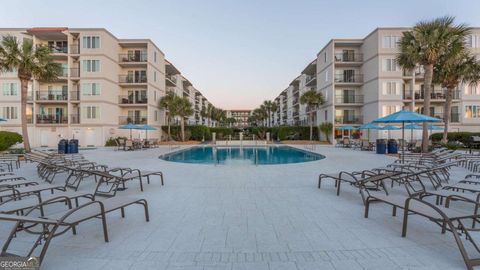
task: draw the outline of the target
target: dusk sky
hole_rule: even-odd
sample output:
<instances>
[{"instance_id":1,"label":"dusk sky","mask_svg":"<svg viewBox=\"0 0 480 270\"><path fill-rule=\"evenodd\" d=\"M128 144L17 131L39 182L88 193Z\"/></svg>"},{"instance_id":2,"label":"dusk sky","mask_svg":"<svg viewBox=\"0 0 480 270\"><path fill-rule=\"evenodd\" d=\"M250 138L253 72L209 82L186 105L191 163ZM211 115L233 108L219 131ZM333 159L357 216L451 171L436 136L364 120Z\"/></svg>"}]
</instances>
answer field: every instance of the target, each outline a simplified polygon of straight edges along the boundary
<instances>
[{"instance_id":1,"label":"dusk sky","mask_svg":"<svg viewBox=\"0 0 480 270\"><path fill-rule=\"evenodd\" d=\"M323 1L239 0L210 1L206 0L174 1L88 1L38 1L3 1L0 10L0 26L6 27L62 26L71 27L92 27L105 28L120 38L150 38L160 47L170 61L216 106L225 109L247 109L257 107L264 99L274 99L302 70L331 38L362 38L379 26L410 26L420 20L446 15L456 16L458 22L464 22L474 26L480 26L480 1L433 1L404 1Z\"/></svg>"}]
</instances>

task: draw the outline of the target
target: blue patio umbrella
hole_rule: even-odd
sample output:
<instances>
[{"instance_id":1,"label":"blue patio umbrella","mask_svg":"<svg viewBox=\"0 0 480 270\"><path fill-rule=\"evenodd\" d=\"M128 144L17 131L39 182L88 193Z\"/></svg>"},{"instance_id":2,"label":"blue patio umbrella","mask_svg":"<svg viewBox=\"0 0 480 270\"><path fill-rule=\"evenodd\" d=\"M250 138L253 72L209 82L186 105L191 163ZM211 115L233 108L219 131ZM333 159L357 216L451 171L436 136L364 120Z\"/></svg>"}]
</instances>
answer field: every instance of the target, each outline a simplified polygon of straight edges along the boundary
<instances>
[{"instance_id":1,"label":"blue patio umbrella","mask_svg":"<svg viewBox=\"0 0 480 270\"><path fill-rule=\"evenodd\" d=\"M424 115L410 111L403 110L372 121L375 123L402 123L402 141L404 141L404 132L405 128L404 127L406 122L409 123L415 123L436 122L440 122L441 120L437 118ZM402 144L402 163L404 163L404 147Z\"/></svg>"},{"instance_id":2,"label":"blue patio umbrella","mask_svg":"<svg viewBox=\"0 0 480 270\"><path fill-rule=\"evenodd\" d=\"M393 130L400 130L400 128L390 125L387 125L381 128L383 130L388 130L388 139L390 139L390 131Z\"/></svg>"},{"instance_id":3,"label":"blue patio umbrella","mask_svg":"<svg viewBox=\"0 0 480 270\"><path fill-rule=\"evenodd\" d=\"M0 118L0 122L5 122L8 121L2 118Z\"/></svg>"},{"instance_id":4,"label":"blue patio umbrella","mask_svg":"<svg viewBox=\"0 0 480 270\"><path fill-rule=\"evenodd\" d=\"M148 139L148 130L157 130L157 129L150 125L146 124L142 125L139 125L137 129L141 130L145 130L146 132L146 139Z\"/></svg>"},{"instance_id":5,"label":"blue patio umbrella","mask_svg":"<svg viewBox=\"0 0 480 270\"><path fill-rule=\"evenodd\" d=\"M352 130L356 129L352 126L350 125L343 125L345 126L341 126L340 125L339 130L345 131L345 130L349 131L349 138L351 134L351 130Z\"/></svg>"},{"instance_id":6,"label":"blue patio umbrella","mask_svg":"<svg viewBox=\"0 0 480 270\"><path fill-rule=\"evenodd\" d=\"M122 125L118 128L121 129L130 129L130 139L132 139L132 129L139 129L139 126L131 123L127 123L129 124Z\"/></svg>"},{"instance_id":7,"label":"blue patio umbrella","mask_svg":"<svg viewBox=\"0 0 480 270\"><path fill-rule=\"evenodd\" d=\"M435 126L435 125L430 124L426 127L430 130L443 130L443 128L439 126Z\"/></svg>"},{"instance_id":8,"label":"blue patio umbrella","mask_svg":"<svg viewBox=\"0 0 480 270\"><path fill-rule=\"evenodd\" d=\"M370 129L379 129L380 127L372 123L367 123L362 125L358 128L361 130L367 129L368 131L368 135L367 137L369 142L370 140Z\"/></svg>"}]
</instances>

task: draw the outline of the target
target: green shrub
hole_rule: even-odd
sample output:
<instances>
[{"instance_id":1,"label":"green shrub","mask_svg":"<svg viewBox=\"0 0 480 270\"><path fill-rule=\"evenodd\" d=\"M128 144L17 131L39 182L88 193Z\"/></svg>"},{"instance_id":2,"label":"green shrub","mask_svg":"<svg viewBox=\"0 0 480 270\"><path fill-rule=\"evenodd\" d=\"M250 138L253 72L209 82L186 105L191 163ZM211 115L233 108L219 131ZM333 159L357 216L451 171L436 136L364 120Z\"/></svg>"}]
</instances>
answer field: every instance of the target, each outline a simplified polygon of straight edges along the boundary
<instances>
[{"instance_id":1,"label":"green shrub","mask_svg":"<svg viewBox=\"0 0 480 270\"><path fill-rule=\"evenodd\" d=\"M448 133L447 138L449 142L454 142L458 141L463 143L466 147L467 146L472 142L472 136L480 136L480 132L452 132ZM437 142L442 140L443 136L443 133L435 133L430 136L430 137L433 142Z\"/></svg>"},{"instance_id":2,"label":"green shrub","mask_svg":"<svg viewBox=\"0 0 480 270\"><path fill-rule=\"evenodd\" d=\"M296 140L309 140L310 138L310 127L306 126L277 126L279 127L275 127L271 128L272 138L279 140L295 139ZM313 127L313 140L318 140L318 127Z\"/></svg>"},{"instance_id":3,"label":"green shrub","mask_svg":"<svg viewBox=\"0 0 480 270\"><path fill-rule=\"evenodd\" d=\"M211 137L210 130L207 126L201 125L196 125L192 126L188 126L188 130L190 130L191 134L191 139L194 140L199 141L206 140L210 140Z\"/></svg>"},{"instance_id":4,"label":"green shrub","mask_svg":"<svg viewBox=\"0 0 480 270\"><path fill-rule=\"evenodd\" d=\"M117 146L117 142L116 144L115 140L122 139L126 140L128 138L124 137L117 137L115 138L111 137L106 141L105 146L108 147Z\"/></svg>"},{"instance_id":5,"label":"green shrub","mask_svg":"<svg viewBox=\"0 0 480 270\"><path fill-rule=\"evenodd\" d=\"M15 144L23 142L23 139L21 135L15 132L1 131L0 132L0 151L4 151L8 149Z\"/></svg>"},{"instance_id":6,"label":"green shrub","mask_svg":"<svg viewBox=\"0 0 480 270\"><path fill-rule=\"evenodd\" d=\"M201 141L204 136L206 141L210 139L209 127L202 125L193 125L191 126L185 126L185 140L192 140ZM181 127L178 125L172 125L171 127L170 125L170 130L172 139L176 141L181 141ZM162 131L166 133L168 133L168 126L162 126Z\"/></svg>"},{"instance_id":7,"label":"green shrub","mask_svg":"<svg viewBox=\"0 0 480 270\"><path fill-rule=\"evenodd\" d=\"M229 135L232 135L233 137L233 130L232 128L224 127L211 127L210 130L210 134L214 132L216 133L216 139L221 140L227 139Z\"/></svg>"}]
</instances>

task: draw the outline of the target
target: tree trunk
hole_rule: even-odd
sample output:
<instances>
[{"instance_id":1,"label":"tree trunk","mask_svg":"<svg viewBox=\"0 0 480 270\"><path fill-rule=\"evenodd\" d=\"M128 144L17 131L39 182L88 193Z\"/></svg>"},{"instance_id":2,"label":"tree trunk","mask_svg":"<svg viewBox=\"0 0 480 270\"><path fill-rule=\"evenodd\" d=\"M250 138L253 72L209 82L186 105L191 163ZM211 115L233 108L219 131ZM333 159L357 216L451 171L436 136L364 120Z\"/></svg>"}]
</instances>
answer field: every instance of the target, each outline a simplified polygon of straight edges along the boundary
<instances>
[{"instance_id":1,"label":"tree trunk","mask_svg":"<svg viewBox=\"0 0 480 270\"><path fill-rule=\"evenodd\" d=\"M21 115L22 133L23 141L25 152L30 152L31 150L28 133L27 120L26 112L27 106L28 85L28 80L22 79L20 80L21 84Z\"/></svg>"},{"instance_id":2,"label":"tree trunk","mask_svg":"<svg viewBox=\"0 0 480 270\"><path fill-rule=\"evenodd\" d=\"M451 105L453 97L453 93L454 89L447 88L446 93L446 98L444 110L444 129L443 134L442 143L446 144L448 141L448 133L449 125L451 114Z\"/></svg>"},{"instance_id":3,"label":"tree trunk","mask_svg":"<svg viewBox=\"0 0 480 270\"><path fill-rule=\"evenodd\" d=\"M313 112L314 111L310 112L310 141L314 140L313 139Z\"/></svg>"},{"instance_id":4,"label":"tree trunk","mask_svg":"<svg viewBox=\"0 0 480 270\"><path fill-rule=\"evenodd\" d=\"M424 114L430 116L430 110L431 90L433 74L433 64L424 65L425 74L424 77L424 104L423 106L424 110ZM423 124L422 143L422 152L424 153L428 152L429 141L428 132L428 123L424 122Z\"/></svg>"},{"instance_id":5,"label":"tree trunk","mask_svg":"<svg viewBox=\"0 0 480 270\"><path fill-rule=\"evenodd\" d=\"M170 141L171 135L171 131L170 122L171 118L170 120L170 115L168 115L167 120L168 132L168 136L167 141Z\"/></svg>"},{"instance_id":6,"label":"tree trunk","mask_svg":"<svg viewBox=\"0 0 480 270\"><path fill-rule=\"evenodd\" d=\"M184 117L181 117L181 132L182 142L185 141L185 137L184 126L184 121L185 121Z\"/></svg>"}]
</instances>

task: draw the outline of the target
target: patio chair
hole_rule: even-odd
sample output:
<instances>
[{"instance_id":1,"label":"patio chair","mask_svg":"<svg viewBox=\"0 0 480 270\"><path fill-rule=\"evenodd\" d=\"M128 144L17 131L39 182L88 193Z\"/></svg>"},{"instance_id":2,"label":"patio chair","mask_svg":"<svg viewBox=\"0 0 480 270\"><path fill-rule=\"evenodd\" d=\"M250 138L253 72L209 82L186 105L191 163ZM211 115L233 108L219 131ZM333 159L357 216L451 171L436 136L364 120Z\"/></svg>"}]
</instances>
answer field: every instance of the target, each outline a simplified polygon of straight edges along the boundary
<instances>
[{"instance_id":1,"label":"patio chair","mask_svg":"<svg viewBox=\"0 0 480 270\"><path fill-rule=\"evenodd\" d=\"M125 144L124 150L134 150L134 142L131 140L127 140L126 139Z\"/></svg>"},{"instance_id":2,"label":"patio chair","mask_svg":"<svg viewBox=\"0 0 480 270\"><path fill-rule=\"evenodd\" d=\"M351 142L349 138L348 137L344 137L342 141L343 141L343 147L346 148L350 148L351 146Z\"/></svg>"},{"instance_id":3,"label":"patio chair","mask_svg":"<svg viewBox=\"0 0 480 270\"><path fill-rule=\"evenodd\" d=\"M156 176L160 178L161 183L162 187L164 185L164 181L163 174L161 171L142 171L138 169L126 168L115 168L108 170L107 173L114 175L119 179L120 179L123 187L119 190L126 189L125 183L128 181L138 179L140 185L140 189L143 193L143 179L146 178L148 184L150 184L151 177L152 178Z\"/></svg>"},{"instance_id":4,"label":"patio chair","mask_svg":"<svg viewBox=\"0 0 480 270\"><path fill-rule=\"evenodd\" d=\"M103 232L105 242L109 242L106 214L120 209L122 217L125 217L125 208L135 204L142 205L144 209L146 222L149 222L148 205L146 199L141 199L126 197L114 197L99 201L92 201L79 206L73 209L69 198L64 199L68 206L69 210L49 215L43 215L39 216L34 214L34 210L52 202L46 201L29 210L24 216L20 216L11 214L0 214L0 220L11 221L16 222L7 239L2 249L0 256L20 256L8 252L10 245L19 232L24 232L38 235L31 248L25 256L30 257L40 245L43 245L38 256L41 264L43 261L50 243L53 238L63 234L71 229L74 235L77 233L76 228L80 223L91 219L100 218L102 222ZM59 197L52 200L58 201ZM39 228L36 230L37 224Z\"/></svg>"}]
</instances>

